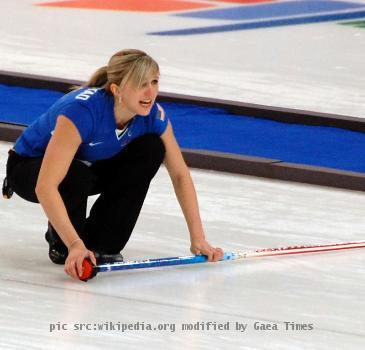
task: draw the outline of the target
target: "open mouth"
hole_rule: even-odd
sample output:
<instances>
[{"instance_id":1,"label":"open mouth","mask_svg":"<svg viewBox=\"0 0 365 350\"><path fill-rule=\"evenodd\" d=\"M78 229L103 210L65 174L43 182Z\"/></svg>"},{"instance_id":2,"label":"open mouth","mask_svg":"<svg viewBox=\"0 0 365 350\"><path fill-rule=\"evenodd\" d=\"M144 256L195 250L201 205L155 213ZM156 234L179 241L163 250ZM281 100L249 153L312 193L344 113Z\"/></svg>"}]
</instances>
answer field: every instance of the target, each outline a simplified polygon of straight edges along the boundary
<instances>
[{"instance_id":1,"label":"open mouth","mask_svg":"<svg viewBox=\"0 0 365 350\"><path fill-rule=\"evenodd\" d=\"M142 105L144 107L150 107L152 104L152 100L143 100L139 101L140 105Z\"/></svg>"}]
</instances>

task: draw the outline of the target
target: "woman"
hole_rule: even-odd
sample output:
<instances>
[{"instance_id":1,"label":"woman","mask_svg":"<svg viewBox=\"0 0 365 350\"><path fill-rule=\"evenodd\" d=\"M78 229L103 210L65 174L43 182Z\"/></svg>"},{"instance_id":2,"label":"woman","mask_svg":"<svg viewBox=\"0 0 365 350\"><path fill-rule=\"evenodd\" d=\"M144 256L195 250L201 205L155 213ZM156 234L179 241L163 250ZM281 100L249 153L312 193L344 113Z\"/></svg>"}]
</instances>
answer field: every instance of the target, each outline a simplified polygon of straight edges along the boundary
<instances>
[{"instance_id":1,"label":"woman","mask_svg":"<svg viewBox=\"0 0 365 350\"><path fill-rule=\"evenodd\" d=\"M88 257L94 264L107 262L122 261L121 251L129 239L136 222L152 179L163 160L172 180L176 194L185 217L190 234L192 253L208 255L209 261L218 261L223 255L221 248L214 248L206 241L200 217L194 185L173 133L172 127L163 109L155 101L159 88L159 66L151 57L139 50L129 49L114 54L110 59L108 65L97 70L85 86L62 97L50 109L27 128L15 143L14 149L10 150L7 166L7 183L18 195L27 200L41 204L49 220L46 238L49 244L49 257L56 264L65 264L65 272L76 279L82 274L82 261ZM86 208L88 195L100 193L89 214L86 219Z\"/></svg>"}]
</instances>

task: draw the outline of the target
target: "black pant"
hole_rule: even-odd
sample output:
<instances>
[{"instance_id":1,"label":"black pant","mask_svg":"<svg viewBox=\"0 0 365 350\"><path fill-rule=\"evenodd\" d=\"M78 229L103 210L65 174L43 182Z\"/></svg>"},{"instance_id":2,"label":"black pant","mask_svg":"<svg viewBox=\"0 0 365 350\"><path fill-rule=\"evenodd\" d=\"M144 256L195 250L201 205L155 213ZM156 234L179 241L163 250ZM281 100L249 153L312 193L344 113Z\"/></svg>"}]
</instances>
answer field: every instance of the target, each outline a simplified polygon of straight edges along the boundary
<instances>
[{"instance_id":1,"label":"black pant","mask_svg":"<svg viewBox=\"0 0 365 350\"><path fill-rule=\"evenodd\" d=\"M67 174L59 187L59 191L64 202L70 219L76 230L89 249L110 254L120 253L128 241L135 225L148 190L150 182L159 168L164 158L165 149L162 141L158 135L148 134L135 139L124 149L114 157L96 162L89 167L79 160L73 159ZM20 156L13 151L9 151L9 156L7 164L7 178L10 186L21 198L38 204L35 188L43 158L32 158ZM91 209L89 217L86 218L87 199L89 195L98 194L100 195Z\"/></svg>"}]
</instances>

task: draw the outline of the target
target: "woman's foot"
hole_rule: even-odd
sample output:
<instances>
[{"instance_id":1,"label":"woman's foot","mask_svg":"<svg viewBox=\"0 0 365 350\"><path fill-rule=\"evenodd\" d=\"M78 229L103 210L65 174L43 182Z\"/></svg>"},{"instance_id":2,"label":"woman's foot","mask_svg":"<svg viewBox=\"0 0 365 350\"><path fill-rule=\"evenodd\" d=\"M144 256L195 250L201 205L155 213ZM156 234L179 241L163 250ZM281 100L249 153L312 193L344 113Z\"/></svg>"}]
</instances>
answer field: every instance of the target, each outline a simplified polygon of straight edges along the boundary
<instances>
[{"instance_id":1,"label":"woman's foot","mask_svg":"<svg viewBox=\"0 0 365 350\"><path fill-rule=\"evenodd\" d=\"M94 250L94 254L98 265L109 264L124 262L123 257L120 253L114 254L109 254L101 252L95 252Z\"/></svg>"},{"instance_id":2,"label":"woman's foot","mask_svg":"<svg viewBox=\"0 0 365 350\"><path fill-rule=\"evenodd\" d=\"M49 245L49 257L52 262L56 264L60 264L60 265L64 264L66 259L67 259L68 253L68 249L59 237L57 233L56 233L53 228L49 223L48 228L48 229L45 235L45 238Z\"/></svg>"}]
</instances>

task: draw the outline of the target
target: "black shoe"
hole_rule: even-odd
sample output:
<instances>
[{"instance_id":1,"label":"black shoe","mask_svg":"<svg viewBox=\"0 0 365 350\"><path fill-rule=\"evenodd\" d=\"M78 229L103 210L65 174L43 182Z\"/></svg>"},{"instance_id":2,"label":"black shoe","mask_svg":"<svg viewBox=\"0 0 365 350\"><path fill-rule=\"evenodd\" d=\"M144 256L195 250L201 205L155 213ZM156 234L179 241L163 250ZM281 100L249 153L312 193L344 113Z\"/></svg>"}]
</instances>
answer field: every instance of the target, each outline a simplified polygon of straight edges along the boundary
<instances>
[{"instance_id":1,"label":"black shoe","mask_svg":"<svg viewBox=\"0 0 365 350\"><path fill-rule=\"evenodd\" d=\"M60 265L64 264L66 259L67 259L68 254L68 250L64 243L62 241L54 230L50 224L47 231L45 235L45 238L49 245L49 257L52 262L56 264L60 264Z\"/></svg>"},{"instance_id":2,"label":"black shoe","mask_svg":"<svg viewBox=\"0 0 365 350\"><path fill-rule=\"evenodd\" d=\"M14 192L12 188L10 186L8 182L7 177L5 177L3 181L2 192L2 194L5 199L10 199L12 196Z\"/></svg>"},{"instance_id":3,"label":"black shoe","mask_svg":"<svg viewBox=\"0 0 365 350\"><path fill-rule=\"evenodd\" d=\"M116 254L108 254L100 252L95 252L94 250L94 254L97 262L97 265L110 264L116 263L120 263L124 261L123 257L120 253Z\"/></svg>"}]
</instances>

